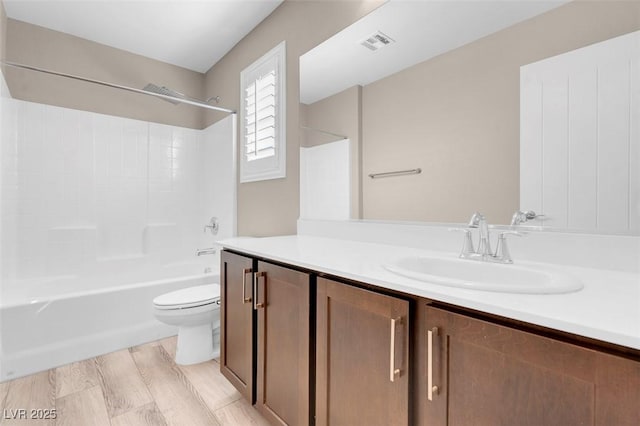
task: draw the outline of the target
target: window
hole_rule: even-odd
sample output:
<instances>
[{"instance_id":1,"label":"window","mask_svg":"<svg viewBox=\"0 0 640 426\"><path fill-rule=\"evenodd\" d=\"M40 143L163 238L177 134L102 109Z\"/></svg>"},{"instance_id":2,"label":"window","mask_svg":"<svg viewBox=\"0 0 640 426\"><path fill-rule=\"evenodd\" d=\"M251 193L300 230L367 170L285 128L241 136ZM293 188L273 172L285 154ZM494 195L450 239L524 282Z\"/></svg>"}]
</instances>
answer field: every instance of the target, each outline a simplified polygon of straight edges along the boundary
<instances>
[{"instance_id":1,"label":"window","mask_svg":"<svg viewBox=\"0 0 640 426\"><path fill-rule=\"evenodd\" d=\"M241 72L241 142L240 182L248 182L286 177L285 98L285 43L284 41L251 65Z\"/></svg>"}]
</instances>

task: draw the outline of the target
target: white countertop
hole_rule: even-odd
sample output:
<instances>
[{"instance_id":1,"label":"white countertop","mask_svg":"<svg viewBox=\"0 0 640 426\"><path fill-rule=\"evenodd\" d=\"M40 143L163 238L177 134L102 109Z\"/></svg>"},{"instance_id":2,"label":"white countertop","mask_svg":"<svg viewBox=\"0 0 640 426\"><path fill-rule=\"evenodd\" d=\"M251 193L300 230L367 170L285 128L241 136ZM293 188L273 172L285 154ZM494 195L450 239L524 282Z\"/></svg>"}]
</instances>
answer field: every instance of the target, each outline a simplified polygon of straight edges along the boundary
<instances>
[{"instance_id":1,"label":"white countertop","mask_svg":"<svg viewBox=\"0 0 640 426\"><path fill-rule=\"evenodd\" d=\"M584 288L575 293L535 295L470 290L426 283L402 277L384 269L383 265L403 257L432 255L457 257L456 253L444 253L392 245L369 243L311 236L296 235L280 237L256 238L234 238L217 242L224 247L248 254L393 290L563 331L640 350L640 276L635 273L570 266L562 267L563 271L572 274L582 281Z\"/></svg>"}]
</instances>

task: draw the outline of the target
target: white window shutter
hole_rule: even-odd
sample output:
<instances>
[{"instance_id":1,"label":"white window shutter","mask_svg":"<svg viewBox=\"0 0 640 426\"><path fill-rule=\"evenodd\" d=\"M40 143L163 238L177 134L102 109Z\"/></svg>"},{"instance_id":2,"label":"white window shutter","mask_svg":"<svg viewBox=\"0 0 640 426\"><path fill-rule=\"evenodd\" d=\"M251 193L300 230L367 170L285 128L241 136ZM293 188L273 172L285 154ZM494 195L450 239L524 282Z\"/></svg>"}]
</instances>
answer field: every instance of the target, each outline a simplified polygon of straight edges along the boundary
<instances>
[{"instance_id":1,"label":"white window shutter","mask_svg":"<svg viewBox=\"0 0 640 426\"><path fill-rule=\"evenodd\" d=\"M248 182L286 177L286 173L285 92L285 69L286 65L285 42L283 42L241 72L241 96L242 100L241 115L241 147L240 182Z\"/></svg>"}]
</instances>

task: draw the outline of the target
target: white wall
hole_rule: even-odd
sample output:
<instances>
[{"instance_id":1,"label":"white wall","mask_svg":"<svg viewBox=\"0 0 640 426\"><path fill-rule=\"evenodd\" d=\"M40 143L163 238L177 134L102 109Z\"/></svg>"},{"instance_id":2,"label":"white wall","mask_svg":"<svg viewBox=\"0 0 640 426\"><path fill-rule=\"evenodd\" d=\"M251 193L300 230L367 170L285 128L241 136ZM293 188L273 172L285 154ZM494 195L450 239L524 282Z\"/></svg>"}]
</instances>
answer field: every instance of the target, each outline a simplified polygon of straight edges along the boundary
<instances>
[{"instance_id":1,"label":"white wall","mask_svg":"<svg viewBox=\"0 0 640 426\"><path fill-rule=\"evenodd\" d=\"M622 233L640 234L640 48L640 30L632 33L521 67L521 100L520 207L524 210L532 210L545 215L544 225L548 227Z\"/></svg>"},{"instance_id":2,"label":"white wall","mask_svg":"<svg viewBox=\"0 0 640 426\"><path fill-rule=\"evenodd\" d=\"M4 148L4 139L13 131L12 127L8 125L10 122L7 115L8 105L10 102L11 96L4 77L2 70L0 70L0 172L0 189L4 187L4 172L5 168L10 167L6 159L7 155ZM13 231L4 226L6 220L5 216L9 212L5 211L8 205L8 199L5 195L4 191L0 190L0 302L3 298L3 292L4 288L2 284L2 279L5 275L5 266L1 260L3 259L3 246L2 241ZM0 3L0 9L2 9L2 5ZM1 15L4 10L0 10Z\"/></svg>"},{"instance_id":3,"label":"white wall","mask_svg":"<svg viewBox=\"0 0 640 426\"><path fill-rule=\"evenodd\" d=\"M214 210L211 205L235 193L235 175L229 167L216 169L216 165L233 164L231 126L224 119L218 132L188 129L3 98L1 151L2 235L2 290L11 292L11 285L24 285L25 279L66 275L120 274L127 269L177 262L195 262L215 266L210 258L195 258L195 250L208 243L203 232L203 213ZM229 201L215 211L223 220L225 235L234 232L234 228L227 230L235 213ZM210 180L221 184L210 185Z\"/></svg>"},{"instance_id":4,"label":"white wall","mask_svg":"<svg viewBox=\"0 0 640 426\"><path fill-rule=\"evenodd\" d=\"M311 147L300 147L300 219L310 219L349 220L351 212L351 154L350 140L346 139Z\"/></svg>"},{"instance_id":5,"label":"white wall","mask_svg":"<svg viewBox=\"0 0 640 426\"><path fill-rule=\"evenodd\" d=\"M10 98L10 93L6 84L2 70L0 70L0 125L2 130L0 130L0 170L4 169L3 152L2 143L4 136L4 115L6 100ZM2 262L3 256L2 242L5 235L3 228L3 207L5 203L4 195L0 189L0 301L4 300L4 290L2 281L4 274L4 270ZM0 3L0 23L2 19L4 11L2 10L3 6ZM4 317L0 314L0 330L2 330ZM3 348L2 339L0 339L0 354L3 354ZM2 173L0 173L0 188L2 188L3 180ZM3 377L2 365L0 367L0 377Z\"/></svg>"},{"instance_id":6,"label":"white wall","mask_svg":"<svg viewBox=\"0 0 640 426\"><path fill-rule=\"evenodd\" d=\"M237 224L236 219L236 160L235 156L236 150L236 115L232 114L203 130L203 153L202 157L203 181L203 203L200 213L200 223L204 224L209 222L212 217L216 217L220 226L217 234L213 235L207 230L201 238L200 248L216 247L218 251L213 258L207 258L208 262L216 267L220 264L219 257L219 247L215 246L215 241L235 236Z\"/></svg>"}]
</instances>

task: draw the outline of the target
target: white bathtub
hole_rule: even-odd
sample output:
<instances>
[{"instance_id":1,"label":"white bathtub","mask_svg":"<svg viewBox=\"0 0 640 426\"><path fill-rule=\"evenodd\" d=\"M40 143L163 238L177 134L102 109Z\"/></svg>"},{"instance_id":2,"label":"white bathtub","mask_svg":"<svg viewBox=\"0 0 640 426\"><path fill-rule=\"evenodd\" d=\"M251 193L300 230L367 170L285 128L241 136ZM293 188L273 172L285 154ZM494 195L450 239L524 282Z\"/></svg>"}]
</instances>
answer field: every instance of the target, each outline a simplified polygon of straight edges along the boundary
<instances>
[{"instance_id":1,"label":"white bathtub","mask_svg":"<svg viewBox=\"0 0 640 426\"><path fill-rule=\"evenodd\" d=\"M160 294L186 287L211 283L220 281L217 272L203 272L202 263L184 263L160 267L144 268L123 273L119 271L100 277L53 277L14 283L12 289L29 289L24 291L11 291L12 298L5 297L0 308L1 351L0 358L0 382L77 361L177 334L177 328L162 324L154 318L152 299Z\"/></svg>"}]
</instances>

